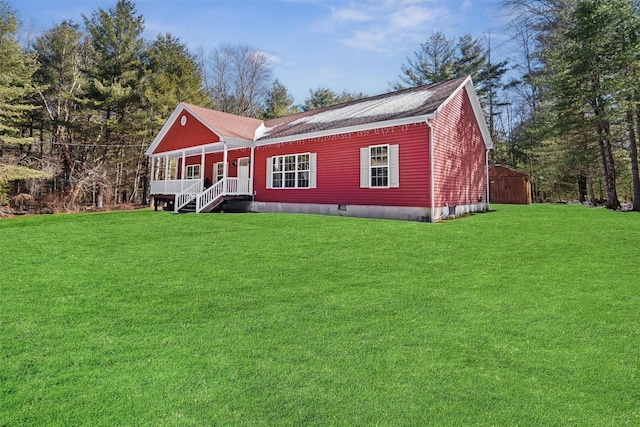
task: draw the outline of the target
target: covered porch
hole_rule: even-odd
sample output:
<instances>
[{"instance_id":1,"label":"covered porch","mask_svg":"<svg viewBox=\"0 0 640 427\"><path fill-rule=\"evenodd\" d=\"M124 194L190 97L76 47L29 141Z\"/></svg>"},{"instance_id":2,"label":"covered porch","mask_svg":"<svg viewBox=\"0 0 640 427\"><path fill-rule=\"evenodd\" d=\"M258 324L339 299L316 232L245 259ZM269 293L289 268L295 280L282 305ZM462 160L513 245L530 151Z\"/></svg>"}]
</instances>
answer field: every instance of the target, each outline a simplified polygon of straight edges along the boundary
<instances>
[{"instance_id":1,"label":"covered porch","mask_svg":"<svg viewBox=\"0 0 640 427\"><path fill-rule=\"evenodd\" d=\"M225 201L226 197L253 197L253 174L254 146L244 141L232 142L222 141L196 147L151 155L151 195L155 201L160 200L172 206L174 212L194 211L199 212L209 212Z\"/></svg>"}]
</instances>

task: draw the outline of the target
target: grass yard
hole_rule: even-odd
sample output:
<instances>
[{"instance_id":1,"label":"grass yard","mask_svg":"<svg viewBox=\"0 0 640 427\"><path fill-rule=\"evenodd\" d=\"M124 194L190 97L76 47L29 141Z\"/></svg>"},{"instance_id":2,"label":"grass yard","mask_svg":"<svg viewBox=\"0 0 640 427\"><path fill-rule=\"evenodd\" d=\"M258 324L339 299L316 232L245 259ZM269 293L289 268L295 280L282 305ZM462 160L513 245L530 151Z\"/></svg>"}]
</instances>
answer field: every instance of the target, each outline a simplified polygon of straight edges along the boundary
<instances>
[{"instance_id":1,"label":"grass yard","mask_svg":"<svg viewBox=\"0 0 640 427\"><path fill-rule=\"evenodd\" d=\"M640 424L640 215L567 205L499 206L496 212L436 224L281 214L178 214L147 211L29 217L0 221L0 426L113 425L381 425L385 426L540 425L615 426Z\"/></svg>"}]
</instances>

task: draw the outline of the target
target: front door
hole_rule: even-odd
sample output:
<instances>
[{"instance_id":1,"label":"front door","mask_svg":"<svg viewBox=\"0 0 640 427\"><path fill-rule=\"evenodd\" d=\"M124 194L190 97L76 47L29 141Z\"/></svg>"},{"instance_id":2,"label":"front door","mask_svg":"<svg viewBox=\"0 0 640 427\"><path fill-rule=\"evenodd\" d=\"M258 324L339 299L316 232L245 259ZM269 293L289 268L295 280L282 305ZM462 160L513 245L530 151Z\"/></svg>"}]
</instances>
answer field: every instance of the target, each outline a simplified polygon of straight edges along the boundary
<instances>
[{"instance_id":1,"label":"front door","mask_svg":"<svg viewBox=\"0 0 640 427\"><path fill-rule=\"evenodd\" d=\"M244 158L239 158L238 161L237 178L238 176L238 192L241 194L249 194L249 181L250 177L249 166L249 157Z\"/></svg>"}]
</instances>

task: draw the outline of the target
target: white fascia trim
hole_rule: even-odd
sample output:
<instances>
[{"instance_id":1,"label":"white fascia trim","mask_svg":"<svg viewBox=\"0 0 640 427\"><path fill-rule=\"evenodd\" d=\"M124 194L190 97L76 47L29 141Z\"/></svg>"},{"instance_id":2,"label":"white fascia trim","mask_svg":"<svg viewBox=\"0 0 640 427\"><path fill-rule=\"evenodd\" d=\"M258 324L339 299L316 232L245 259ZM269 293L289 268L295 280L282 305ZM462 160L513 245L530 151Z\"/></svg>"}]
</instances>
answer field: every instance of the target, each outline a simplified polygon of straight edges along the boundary
<instances>
[{"instance_id":1,"label":"white fascia trim","mask_svg":"<svg viewBox=\"0 0 640 427\"><path fill-rule=\"evenodd\" d=\"M195 146L177 150L152 154L148 154L149 157L157 158L158 157L180 157L184 154L188 156L197 155L204 149L205 153L209 153L224 152L224 143L227 142L227 148L231 150L251 148L253 144L244 140L230 139L224 140L204 145Z\"/></svg>"},{"instance_id":2,"label":"white fascia trim","mask_svg":"<svg viewBox=\"0 0 640 427\"><path fill-rule=\"evenodd\" d=\"M493 149L494 147L490 132L486 123L480 102L476 91L472 81L470 77L466 81L465 86L469 95L476 119L483 137L485 144L487 150Z\"/></svg>"},{"instance_id":3,"label":"white fascia trim","mask_svg":"<svg viewBox=\"0 0 640 427\"><path fill-rule=\"evenodd\" d=\"M436 110L435 114L437 115L439 111L445 107L463 88L466 88L474 113L477 123L479 127L487 150L494 148L491 136L485 120L483 111L473 83L470 75L461 83L461 84Z\"/></svg>"},{"instance_id":4,"label":"white fascia trim","mask_svg":"<svg viewBox=\"0 0 640 427\"><path fill-rule=\"evenodd\" d=\"M375 129L423 122L427 120L436 118L434 114L430 114L426 115L416 116L393 120L370 123L354 126L302 134L297 134L291 136L264 140L255 142L255 146L261 146L287 142L304 140L328 136Z\"/></svg>"},{"instance_id":5,"label":"white fascia trim","mask_svg":"<svg viewBox=\"0 0 640 427\"><path fill-rule=\"evenodd\" d=\"M227 138L223 140L220 141L222 142L226 142L228 148L239 149L250 148L254 145L253 141L250 141L242 139L231 138Z\"/></svg>"},{"instance_id":6,"label":"white fascia trim","mask_svg":"<svg viewBox=\"0 0 640 427\"><path fill-rule=\"evenodd\" d=\"M452 92L449 96L436 110L435 114L437 115L463 88L467 88L467 93L471 102L471 107L473 107L473 113L476 117L476 120L484 141L484 145L487 150L493 150L493 141L491 138L491 134L484 119L484 113L480 104L480 100L478 98L478 94L471 78L471 76L467 76L457 89Z\"/></svg>"},{"instance_id":7,"label":"white fascia trim","mask_svg":"<svg viewBox=\"0 0 640 427\"><path fill-rule=\"evenodd\" d=\"M179 103L161 130L145 153L146 155L152 157L156 157L152 153L157 147L183 111L187 111L209 130L219 138L220 142L224 140L223 136L201 119L183 103ZM184 150L180 150L181 153Z\"/></svg>"},{"instance_id":8,"label":"white fascia trim","mask_svg":"<svg viewBox=\"0 0 640 427\"><path fill-rule=\"evenodd\" d=\"M454 90L445 101L441 103L435 111L436 115L446 106L450 103L450 102L460 91L467 83L471 81L471 77L467 75L467 78L461 83L459 87Z\"/></svg>"},{"instance_id":9,"label":"white fascia trim","mask_svg":"<svg viewBox=\"0 0 640 427\"><path fill-rule=\"evenodd\" d=\"M160 143L179 115L184 109L184 106L181 102L174 110L170 116L161 129L161 130L155 138L145 153L148 156L153 157L157 157L152 154L157 147Z\"/></svg>"},{"instance_id":10,"label":"white fascia trim","mask_svg":"<svg viewBox=\"0 0 640 427\"><path fill-rule=\"evenodd\" d=\"M148 156L153 158L169 156L167 157L180 157L184 154L187 155L198 154L204 149L206 153L217 152L218 150L216 146L222 143L222 142L213 143L204 145L190 147L182 149L170 151L151 154L147 154Z\"/></svg>"},{"instance_id":11,"label":"white fascia trim","mask_svg":"<svg viewBox=\"0 0 640 427\"><path fill-rule=\"evenodd\" d=\"M207 128L213 133L218 136L219 140L222 141L224 140L224 137L220 134L213 128L210 126L205 122L199 118L197 114L196 114L183 104L183 109L187 111L197 119Z\"/></svg>"}]
</instances>

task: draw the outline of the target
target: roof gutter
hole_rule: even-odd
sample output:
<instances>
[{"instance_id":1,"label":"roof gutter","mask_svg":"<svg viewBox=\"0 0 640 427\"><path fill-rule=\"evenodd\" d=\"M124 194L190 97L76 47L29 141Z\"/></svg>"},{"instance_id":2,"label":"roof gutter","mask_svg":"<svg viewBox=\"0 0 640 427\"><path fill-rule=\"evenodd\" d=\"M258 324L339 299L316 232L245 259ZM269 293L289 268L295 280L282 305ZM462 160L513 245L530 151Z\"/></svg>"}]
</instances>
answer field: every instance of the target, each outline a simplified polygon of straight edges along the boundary
<instances>
[{"instance_id":1,"label":"roof gutter","mask_svg":"<svg viewBox=\"0 0 640 427\"><path fill-rule=\"evenodd\" d=\"M325 137L361 131L372 130L378 128L385 128L402 125L419 123L437 117L434 114L423 115L385 121L381 121L352 126L319 131L269 139L268 137L264 139L256 141L255 146L260 146L294 141L298 141Z\"/></svg>"}]
</instances>

